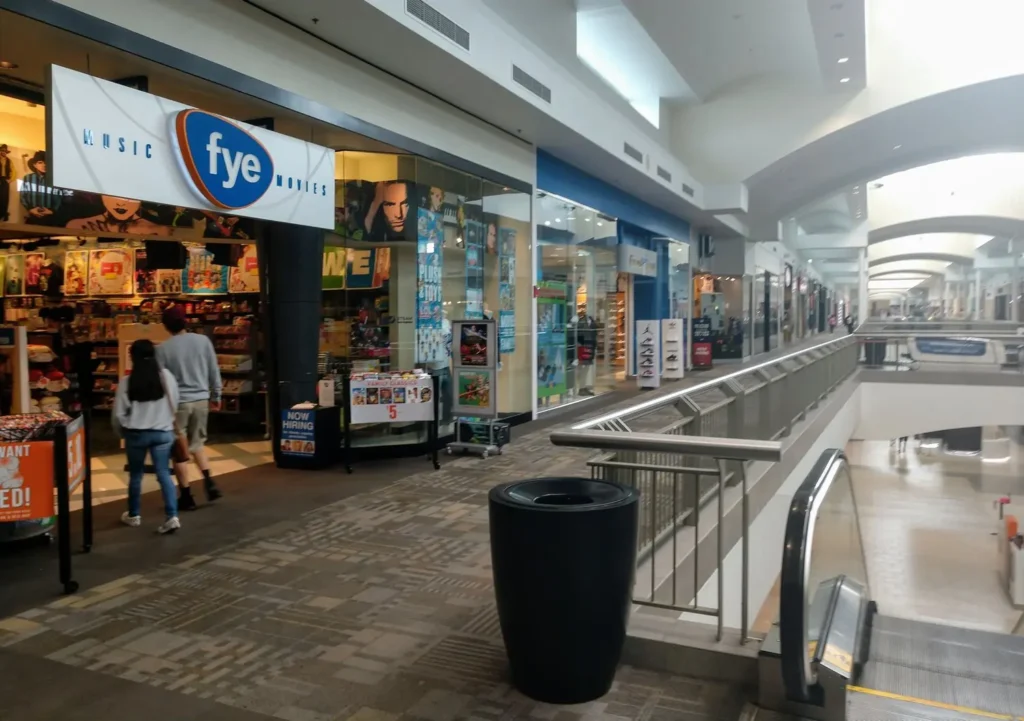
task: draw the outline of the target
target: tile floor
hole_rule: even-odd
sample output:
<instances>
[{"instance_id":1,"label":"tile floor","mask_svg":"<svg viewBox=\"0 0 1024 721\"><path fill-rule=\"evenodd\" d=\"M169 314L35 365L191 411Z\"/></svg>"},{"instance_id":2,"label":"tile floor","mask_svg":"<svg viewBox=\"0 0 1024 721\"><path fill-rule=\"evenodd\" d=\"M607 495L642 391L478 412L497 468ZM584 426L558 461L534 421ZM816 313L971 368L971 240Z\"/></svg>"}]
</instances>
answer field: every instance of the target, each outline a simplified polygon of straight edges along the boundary
<instances>
[{"instance_id":1,"label":"tile floor","mask_svg":"<svg viewBox=\"0 0 1024 721\"><path fill-rule=\"evenodd\" d=\"M1022 614L1011 606L998 574L997 515L992 502L1010 490L1020 491L1024 474L1024 454L1016 445L1008 462L990 463L979 457L957 457L917 448L913 440L906 454L900 456L885 442L852 442L846 450L853 468L854 490L859 511L871 590L883 614L931 622L1009 633Z\"/></svg>"},{"instance_id":2,"label":"tile floor","mask_svg":"<svg viewBox=\"0 0 1024 721\"><path fill-rule=\"evenodd\" d=\"M269 441L258 441L208 445L207 450L214 475L220 475L273 462L273 456ZM124 470L125 458L123 453L93 457L92 462L93 496L94 504L98 504L120 501L127 497L128 474ZM143 493L158 490L158 485L153 474L147 474L143 481ZM72 497L72 510L81 508L81 486ZM193 466L190 470L193 480L199 477Z\"/></svg>"}]
</instances>

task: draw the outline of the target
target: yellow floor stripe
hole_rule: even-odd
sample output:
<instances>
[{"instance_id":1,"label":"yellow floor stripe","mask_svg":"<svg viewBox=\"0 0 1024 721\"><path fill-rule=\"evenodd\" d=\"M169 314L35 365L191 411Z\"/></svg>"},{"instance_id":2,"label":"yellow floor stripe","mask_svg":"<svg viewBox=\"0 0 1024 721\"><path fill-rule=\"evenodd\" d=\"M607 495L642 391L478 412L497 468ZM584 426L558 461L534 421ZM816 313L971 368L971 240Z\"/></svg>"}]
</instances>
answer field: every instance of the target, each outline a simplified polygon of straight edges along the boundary
<instances>
[{"instance_id":1,"label":"yellow floor stripe","mask_svg":"<svg viewBox=\"0 0 1024 721\"><path fill-rule=\"evenodd\" d=\"M893 693L855 686L847 686L848 691L899 701L911 703L967 714L1005 721L1024 721L1024 718L1018 720L1013 715L999 714L951 704Z\"/></svg>"}]
</instances>

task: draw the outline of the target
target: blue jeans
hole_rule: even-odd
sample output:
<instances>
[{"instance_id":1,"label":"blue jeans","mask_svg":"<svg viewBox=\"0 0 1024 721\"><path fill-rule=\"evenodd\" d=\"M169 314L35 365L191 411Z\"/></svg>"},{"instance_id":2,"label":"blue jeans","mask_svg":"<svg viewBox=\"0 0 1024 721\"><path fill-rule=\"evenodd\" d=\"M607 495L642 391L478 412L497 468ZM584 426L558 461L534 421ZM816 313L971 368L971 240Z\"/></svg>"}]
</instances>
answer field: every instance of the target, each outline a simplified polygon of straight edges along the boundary
<instances>
[{"instance_id":1,"label":"blue jeans","mask_svg":"<svg viewBox=\"0 0 1024 721\"><path fill-rule=\"evenodd\" d=\"M142 430L125 429L126 451L129 469L128 511L131 516L139 516L141 489L147 452L151 455L157 478L163 496L166 516L170 518L177 516L177 506L176 489L169 470L170 454L173 441L172 431Z\"/></svg>"}]
</instances>

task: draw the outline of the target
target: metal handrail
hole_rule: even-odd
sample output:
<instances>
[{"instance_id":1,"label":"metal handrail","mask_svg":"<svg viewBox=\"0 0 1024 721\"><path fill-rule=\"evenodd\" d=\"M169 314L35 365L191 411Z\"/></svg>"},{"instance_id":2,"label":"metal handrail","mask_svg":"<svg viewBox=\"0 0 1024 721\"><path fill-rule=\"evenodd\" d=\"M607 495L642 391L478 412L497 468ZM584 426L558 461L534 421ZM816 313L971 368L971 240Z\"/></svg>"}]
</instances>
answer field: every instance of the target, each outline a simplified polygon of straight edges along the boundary
<instances>
[{"instance_id":1,"label":"metal handrail","mask_svg":"<svg viewBox=\"0 0 1024 721\"><path fill-rule=\"evenodd\" d=\"M784 356L777 357L717 378L616 411L574 425L570 430L579 431L597 428L609 423L620 422L625 418L673 404L684 397L697 394L703 391L715 388L744 377L818 350L841 347L851 342L852 336L844 336L817 345L808 347Z\"/></svg>"},{"instance_id":2,"label":"metal handrail","mask_svg":"<svg viewBox=\"0 0 1024 721\"><path fill-rule=\"evenodd\" d=\"M685 436L650 433L627 433L598 430L569 430L553 432L549 437L553 445L604 450L631 450L706 456L726 460L780 461L782 456L782 443L771 441Z\"/></svg>"}]
</instances>

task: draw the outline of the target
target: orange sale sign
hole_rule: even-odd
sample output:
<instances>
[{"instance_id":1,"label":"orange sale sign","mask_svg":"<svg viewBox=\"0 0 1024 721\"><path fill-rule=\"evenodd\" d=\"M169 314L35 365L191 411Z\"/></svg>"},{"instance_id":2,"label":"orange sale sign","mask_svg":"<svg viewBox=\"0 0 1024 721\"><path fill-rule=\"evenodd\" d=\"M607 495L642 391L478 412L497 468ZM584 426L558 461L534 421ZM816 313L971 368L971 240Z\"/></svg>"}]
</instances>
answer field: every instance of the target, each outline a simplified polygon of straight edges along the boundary
<instances>
[{"instance_id":1,"label":"orange sale sign","mask_svg":"<svg viewBox=\"0 0 1024 721\"><path fill-rule=\"evenodd\" d=\"M7 522L43 519L54 515L54 447L52 442L38 442L0 443L0 522Z\"/></svg>"}]
</instances>

